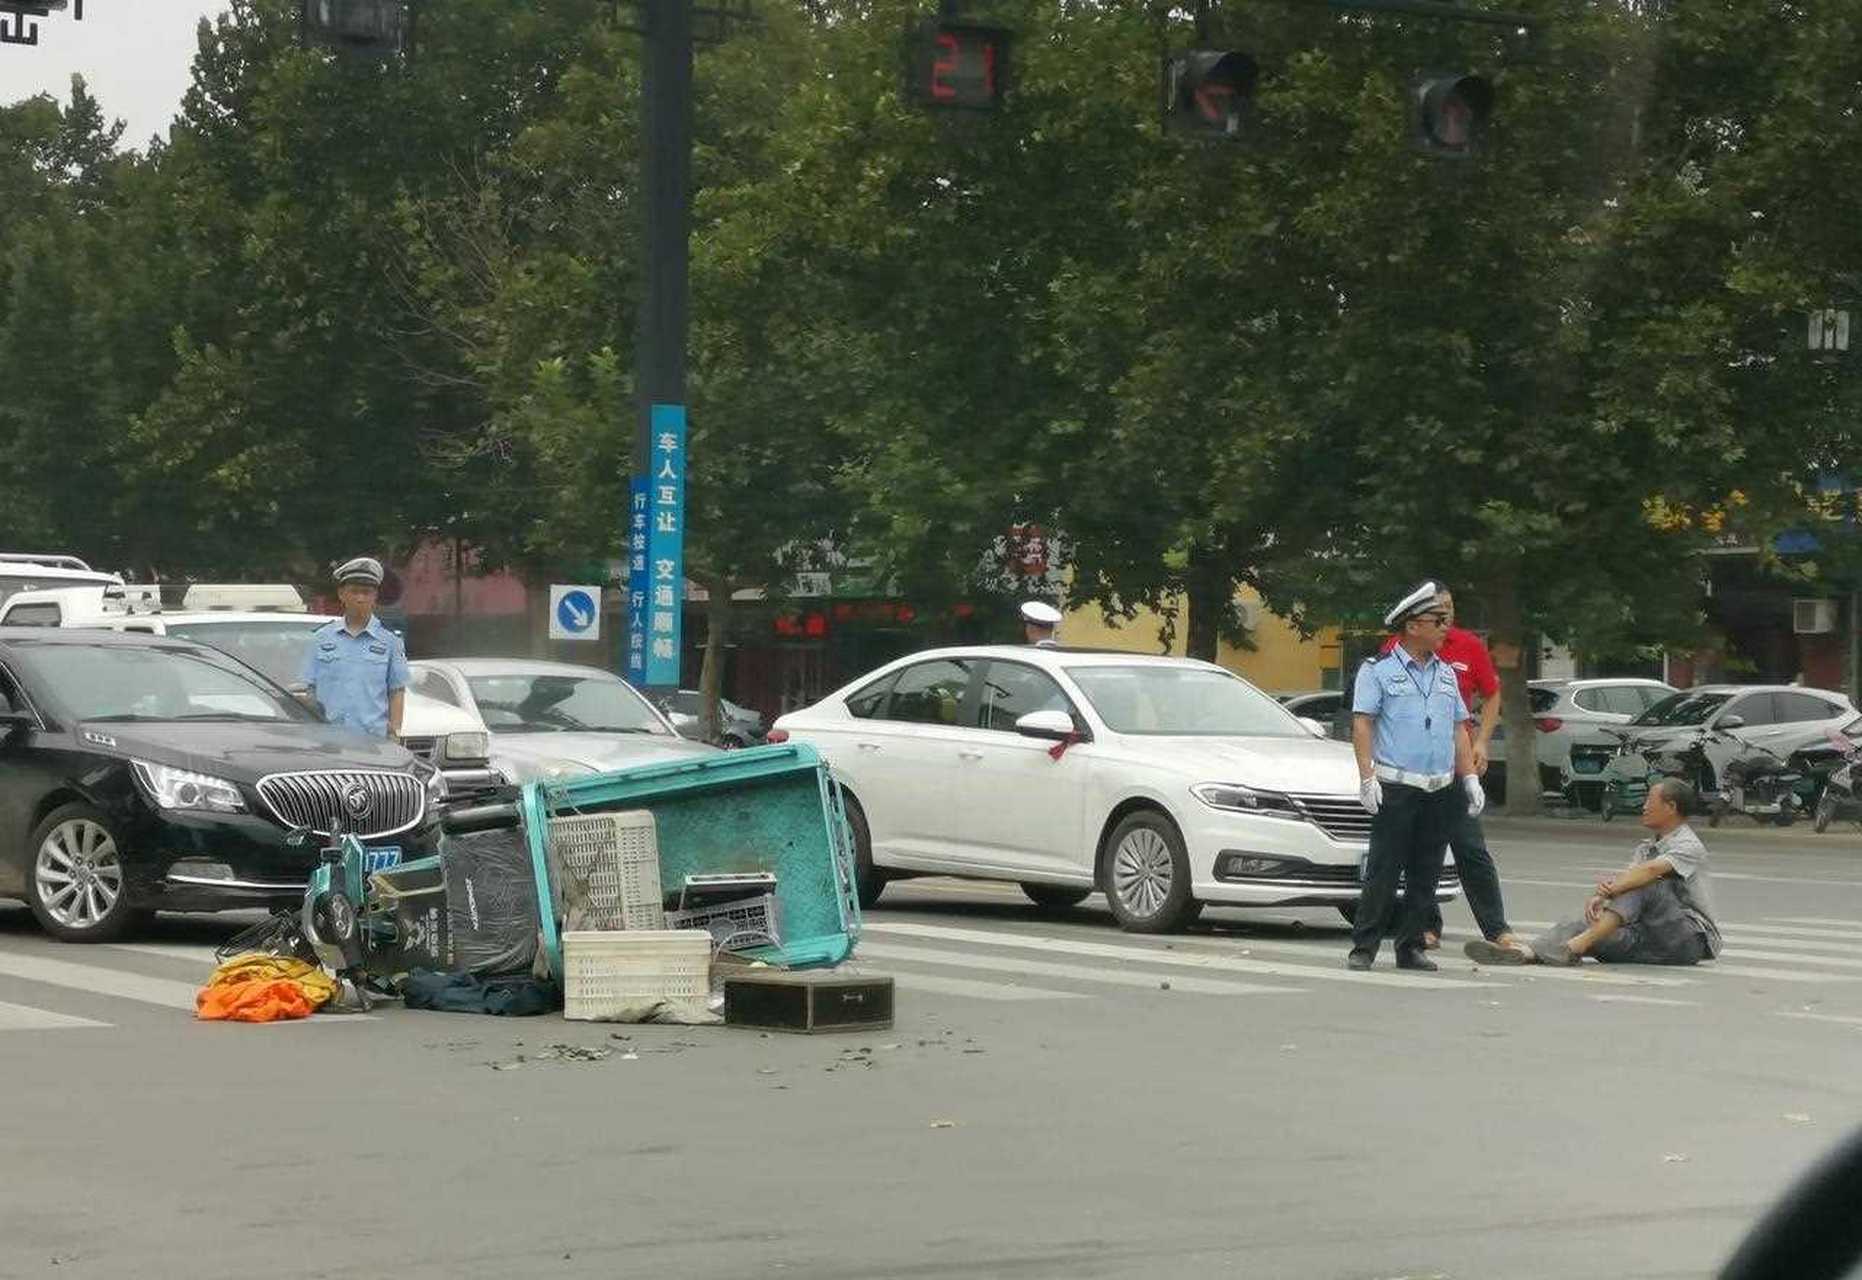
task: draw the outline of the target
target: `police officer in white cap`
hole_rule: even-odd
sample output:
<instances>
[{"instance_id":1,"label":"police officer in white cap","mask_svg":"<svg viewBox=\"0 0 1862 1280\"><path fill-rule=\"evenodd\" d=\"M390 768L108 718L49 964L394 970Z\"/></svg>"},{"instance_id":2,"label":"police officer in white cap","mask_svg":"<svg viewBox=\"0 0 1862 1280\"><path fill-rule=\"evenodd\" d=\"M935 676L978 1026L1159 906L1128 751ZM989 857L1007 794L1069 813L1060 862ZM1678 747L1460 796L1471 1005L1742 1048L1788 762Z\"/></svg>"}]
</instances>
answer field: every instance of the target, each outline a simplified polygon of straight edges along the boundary
<instances>
[{"instance_id":1,"label":"police officer in white cap","mask_svg":"<svg viewBox=\"0 0 1862 1280\"><path fill-rule=\"evenodd\" d=\"M1436 656L1453 616L1439 603L1439 584L1425 581L1405 595L1383 619L1397 637L1390 653L1364 663L1357 674L1353 696L1353 744L1359 769L1361 802L1372 815L1369 852L1347 965L1352 970L1370 969L1395 902L1398 877L1405 879L1404 901L1395 934L1398 969L1434 970L1437 966L1425 954L1423 934L1447 844L1464 814L1478 814L1486 801L1473 765L1471 739L1459 727L1472 716L1460 693L1455 670Z\"/></svg>"},{"instance_id":2,"label":"police officer in white cap","mask_svg":"<svg viewBox=\"0 0 1862 1280\"><path fill-rule=\"evenodd\" d=\"M344 615L315 631L301 680L330 723L348 726L377 737L399 739L409 671L403 642L376 617L374 611L384 572L379 560L360 556L341 565L334 575Z\"/></svg>"},{"instance_id":3,"label":"police officer in white cap","mask_svg":"<svg viewBox=\"0 0 1862 1280\"><path fill-rule=\"evenodd\" d=\"M1020 612L1024 625L1025 636L1028 643L1037 647L1058 647L1056 630L1062 619L1061 613L1052 605L1039 601L1027 601L1020 606Z\"/></svg>"}]
</instances>

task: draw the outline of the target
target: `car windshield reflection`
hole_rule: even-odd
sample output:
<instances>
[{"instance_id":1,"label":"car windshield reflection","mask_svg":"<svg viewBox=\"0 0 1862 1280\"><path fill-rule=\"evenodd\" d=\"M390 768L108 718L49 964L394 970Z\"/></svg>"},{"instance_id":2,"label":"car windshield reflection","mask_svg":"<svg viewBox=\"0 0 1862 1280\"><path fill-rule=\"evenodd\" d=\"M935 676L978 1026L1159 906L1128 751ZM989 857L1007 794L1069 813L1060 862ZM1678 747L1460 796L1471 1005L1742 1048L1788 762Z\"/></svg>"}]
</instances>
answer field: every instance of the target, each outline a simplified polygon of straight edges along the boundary
<instances>
[{"instance_id":1,"label":"car windshield reflection","mask_svg":"<svg viewBox=\"0 0 1862 1280\"><path fill-rule=\"evenodd\" d=\"M487 728L494 732L581 732L664 735L669 733L642 698L620 680L553 674L507 674L469 678L468 685Z\"/></svg>"},{"instance_id":2,"label":"car windshield reflection","mask_svg":"<svg viewBox=\"0 0 1862 1280\"><path fill-rule=\"evenodd\" d=\"M200 720L276 722L305 720L309 714L283 693L224 659L178 648L63 644L21 649L23 659L75 718L87 721L175 721Z\"/></svg>"},{"instance_id":3,"label":"car windshield reflection","mask_svg":"<svg viewBox=\"0 0 1862 1280\"><path fill-rule=\"evenodd\" d=\"M1731 695L1724 693L1706 693L1680 692L1664 698L1633 719L1631 723L1640 726L1681 726L1702 724L1730 699Z\"/></svg>"},{"instance_id":4,"label":"car windshield reflection","mask_svg":"<svg viewBox=\"0 0 1862 1280\"><path fill-rule=\"evenodd\" d=\"M1311 736L1295 717L1272 698L1225 671L1163 666L1081 666L1068 668L1068 673L1106 724L1118 733L1161 736L1261 736L1299 738Z\"/></svg>"}]
</instances>

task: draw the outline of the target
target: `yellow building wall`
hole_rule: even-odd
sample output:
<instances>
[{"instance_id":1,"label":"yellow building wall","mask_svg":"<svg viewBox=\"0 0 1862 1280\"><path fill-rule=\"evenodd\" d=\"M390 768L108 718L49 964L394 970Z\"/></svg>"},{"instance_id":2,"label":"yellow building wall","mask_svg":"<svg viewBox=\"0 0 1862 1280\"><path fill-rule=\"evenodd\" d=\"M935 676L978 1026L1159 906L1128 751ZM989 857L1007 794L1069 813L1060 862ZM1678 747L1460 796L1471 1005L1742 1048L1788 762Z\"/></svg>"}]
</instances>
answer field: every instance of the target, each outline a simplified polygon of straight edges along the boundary
<instances>
[{"instance_id":1,"label":"yellow building wall","mask_svg":"<svg viewBox=\"0 0 1862 1280\"><path fill-rule=\"evenodd\" d=\"M1256 592L1243 588L1236 598L1252 607L1259 620L1253 629L1254 652L1220 643L1216 661L1269 692L1302 692L1337 686L1340 655L1338 630L1329 627L1306 641L1288 622L1264 609ZM1132 620L1107 622L1096 605L1066 609L1060 631L1061 643L1068 646L1109 648L1151 653L1164 652L1158 638L1162 619L1153 611L1141 609ZM1180 615L1171 653L1180 656L1185 652L1186 618Z\"/></svg>"}]
</instances>

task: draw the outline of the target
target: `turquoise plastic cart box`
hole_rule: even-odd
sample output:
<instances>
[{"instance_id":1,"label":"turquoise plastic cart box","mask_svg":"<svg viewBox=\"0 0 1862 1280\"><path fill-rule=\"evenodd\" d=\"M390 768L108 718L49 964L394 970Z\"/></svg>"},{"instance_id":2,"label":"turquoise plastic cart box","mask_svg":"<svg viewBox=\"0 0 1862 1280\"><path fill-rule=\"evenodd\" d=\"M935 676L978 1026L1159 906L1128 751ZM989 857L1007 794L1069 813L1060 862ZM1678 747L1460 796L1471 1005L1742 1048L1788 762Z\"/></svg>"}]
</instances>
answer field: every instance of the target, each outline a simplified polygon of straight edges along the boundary
<instances>
[{"instance_id":1,"label":"turquoise plastic cart box","mask_svg":"<svg viewBox=\"0 0 1862 1280\"><path fill-rule=\"evenodd\" d=\"M840 795L819 755L807 744L791 743L697 757L552 783L531 783L523 789L521 806L541 903L553 903L546 842L550 816L646 809L655 815L662 887L674 889L690 874L769 872L776 874L782 945L748 952L751 957L794 968L832 966L850 957L860 926L851 840ZM555 976L563 973L559 926L552 909L542 913L544 948Z\"/></svg>"}]
</instances>

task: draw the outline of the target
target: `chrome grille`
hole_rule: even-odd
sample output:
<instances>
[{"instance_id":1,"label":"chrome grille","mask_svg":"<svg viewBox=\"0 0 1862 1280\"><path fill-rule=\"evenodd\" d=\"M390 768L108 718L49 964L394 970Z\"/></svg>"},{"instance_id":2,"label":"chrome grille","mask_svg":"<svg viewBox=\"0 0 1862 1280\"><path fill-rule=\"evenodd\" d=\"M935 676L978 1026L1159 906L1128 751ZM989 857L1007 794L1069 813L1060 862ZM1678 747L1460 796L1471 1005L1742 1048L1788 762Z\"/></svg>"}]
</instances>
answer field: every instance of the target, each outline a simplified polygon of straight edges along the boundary
<instances>
[{"instance_id":1,"label":"chrome grille","mask_svg":"<svg viewBox=\"0 0 1862 1280\"><path fill-rule=\"evenodd\" d=\"M1371 816L1356 797L1292 793L1288 797L1302 813L1336 842L1361 843L1369 840Z\"/></svg>"},{"instance_id":2,"label":"chrome grille","mask_svg":"<svg viewBox=\"0 0 1862 1280\"><path fill-rule=\"evenodd\" d=\"M333 821L341 820L364 840L390 835L415 827L424 817L426 790L422 780L412 774L387 771L346 770L274 774L260 780L257 790L276 820L290 827L307 827L319 835L330 835ZM367 816L358 823L350 818L345 807L345 795L356 786L366 793L371 804Z\"/></svg>"}]
</instances>

